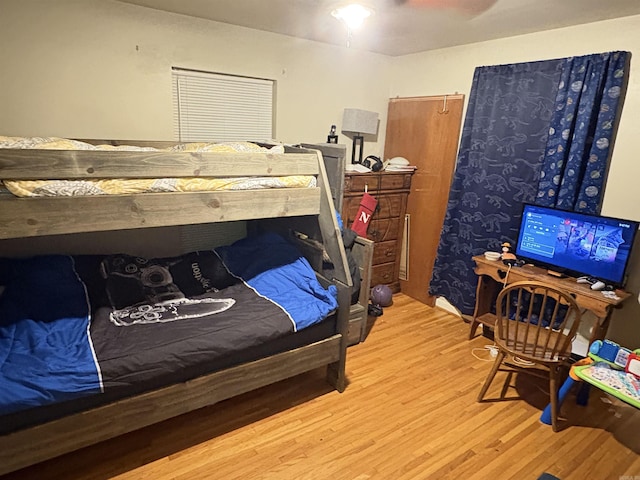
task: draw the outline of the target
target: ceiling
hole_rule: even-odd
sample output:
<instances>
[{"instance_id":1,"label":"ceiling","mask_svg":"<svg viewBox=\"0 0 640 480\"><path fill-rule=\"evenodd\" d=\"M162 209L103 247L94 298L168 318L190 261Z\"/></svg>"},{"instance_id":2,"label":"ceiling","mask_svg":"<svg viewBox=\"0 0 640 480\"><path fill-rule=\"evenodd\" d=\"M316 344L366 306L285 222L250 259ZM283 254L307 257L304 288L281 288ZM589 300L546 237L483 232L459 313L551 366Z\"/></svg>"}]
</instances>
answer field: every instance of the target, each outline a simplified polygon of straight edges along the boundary
<instances>
[{"instance_id":1,"label":"ceiling","mask_svg":"<svg viewBox=\"0 0 640 480\"><path fill-rule=\"evenodd\" d=\"M359 3L372 6L376 13L358 30L354 32L349 41L346 27L330 15L335 6L346 3L333 0L118 0L127 3L190 16L332 44L346 46L355 49L395 56L541 31L621 17L640 14L640 0L390 0L360 0Z\"/></svg>"}]
</instances>

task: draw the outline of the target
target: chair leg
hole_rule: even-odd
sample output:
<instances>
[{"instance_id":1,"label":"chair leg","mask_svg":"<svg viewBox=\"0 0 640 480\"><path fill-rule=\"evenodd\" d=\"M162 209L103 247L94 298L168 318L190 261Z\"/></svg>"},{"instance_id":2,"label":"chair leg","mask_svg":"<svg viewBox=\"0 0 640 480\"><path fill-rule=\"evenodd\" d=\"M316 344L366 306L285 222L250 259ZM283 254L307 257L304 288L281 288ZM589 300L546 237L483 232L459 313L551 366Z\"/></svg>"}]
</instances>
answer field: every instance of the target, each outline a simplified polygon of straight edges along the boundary
<instances>
[{"instance_id":1,"label":"chair leg","mask_svg":"<svg viewBox=\"0 0 640 480\"><path fill-rule=\"evenodd\" d=\"M549 390L551 409L551 416L552 428L554 432L558 432L558 420L559 412L557 382L557 376L558 372L556 368L550 368L549 375Z\"/></svg>"},{"instance_id":2,"label":"chair leg","mask_svg":"<svg viewBox=\"0 0 640 480\"><path fill-rule=\"evenodd\" d=\"M503 400L511 383L513 372L508 372L507 376L504 383L503 382L503 387L501 391L500 398Z\"/></svg>"},{"instance_id":3,"label":"chair leg","mask_svg":"<svg viewBox=\"0 0 640 480\"><path fill-rule=\"evenodd\" d=\"M488 375L482 388L478 396L477 401L482 402L486 393L494 378L506 354L500 350L499 350L491 370Z\"/></svg>"},{"instance_id":4,"label":"chair leg","mask_svg":"<svg viewBox=\"0 0 640 480\"><path fill-rule=\"evenodd\" d=\"M475 336L476 331L480 323L476 321L475 317L471 322L469 336L469 340L472 340Z\"/></svg>"}]
</instances>

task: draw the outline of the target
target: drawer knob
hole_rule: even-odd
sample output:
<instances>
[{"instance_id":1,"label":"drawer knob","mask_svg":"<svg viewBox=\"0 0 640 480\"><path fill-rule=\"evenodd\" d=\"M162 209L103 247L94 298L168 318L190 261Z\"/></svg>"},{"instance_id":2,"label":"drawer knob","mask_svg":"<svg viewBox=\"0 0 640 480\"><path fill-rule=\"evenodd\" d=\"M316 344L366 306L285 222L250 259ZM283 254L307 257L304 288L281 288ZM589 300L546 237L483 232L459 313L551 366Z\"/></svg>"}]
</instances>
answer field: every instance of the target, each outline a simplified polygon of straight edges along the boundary
<instances>
[{"instance_id":1,"label":"drawer knob","mask_svg":"<svg viewBox=\"0 0 640 480\"><path fill-rule=\"evenodd\" d=\"M393 252L393 250L391 249L387 249L385 252L385 256L390 257L388 256L392 256Z\"/></svg>"}]
</instances>

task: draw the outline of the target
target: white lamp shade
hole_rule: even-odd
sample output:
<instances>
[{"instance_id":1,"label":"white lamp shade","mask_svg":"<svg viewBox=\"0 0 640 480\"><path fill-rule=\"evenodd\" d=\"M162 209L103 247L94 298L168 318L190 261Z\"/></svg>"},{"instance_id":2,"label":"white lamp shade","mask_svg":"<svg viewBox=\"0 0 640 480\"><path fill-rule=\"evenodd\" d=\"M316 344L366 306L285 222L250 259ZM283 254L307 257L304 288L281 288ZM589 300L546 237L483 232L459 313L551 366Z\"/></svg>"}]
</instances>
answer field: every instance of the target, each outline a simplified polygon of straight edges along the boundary
<instances>
[{"instance_id":1,"label":"white lamp shade","mask_svg":"<svg viewBox=\"0 0 640 480\"><path fill-rule=\"evenodd\" d=\"M364 110L349 108L345 108L344 111L342 123L342 132L351 132L361 134L376 134L378 127L378 113Z\"/></svg>"}]
</instances>

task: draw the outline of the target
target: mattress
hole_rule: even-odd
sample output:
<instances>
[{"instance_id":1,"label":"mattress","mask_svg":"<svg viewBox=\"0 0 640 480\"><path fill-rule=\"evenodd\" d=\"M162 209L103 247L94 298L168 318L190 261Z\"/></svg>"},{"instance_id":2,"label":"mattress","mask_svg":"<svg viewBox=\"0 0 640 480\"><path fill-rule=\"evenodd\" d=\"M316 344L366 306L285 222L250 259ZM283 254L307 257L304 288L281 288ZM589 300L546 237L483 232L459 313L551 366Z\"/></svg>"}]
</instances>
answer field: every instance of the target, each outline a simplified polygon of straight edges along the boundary
<instances>
[{"instance_id":1,"label":"mattress","mask_svg":"<svg viewBox=\"0 0 640 480\"><path fill-rule=\"evenodd\" d=\"M248 190L271 188L312 188L317 186L316 177L307 175L293 175L276 177L247 177L225 178L193 177L180 178L88 179L4 180L4 187L12 194L19 197L110 195L170 192L182 192ZM115 151L143 151L241 153L255 152L260 153L284 153L284 146L278 145L268 148L249 142L191 143L179 144L163 150L150 147L99 145L95 145L75 140L52 137L12 137L0 136L0 148L11 149Z\"/></svg>"},{"instance_id":2,"label":"mattress","mask_svg":"<svg viewBox=\"0 0 640 480\"><path fill-rule=\"evenodd\" d=\"M215 250L162 259L146 259L124 255L70 257L60 255L19 259L2 259L0 267L0 414L25 421L38 417L31 410L67 404L79 405L121 398L148 389L189 379L270 350L284 346L285 339L320 324L337 309L336 287L322 288L308 263L288 241L274 233L247 238ZM8 428L17 424L2 419Z\"/></svg>"}]
</instances>

